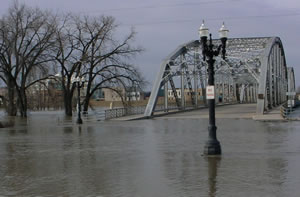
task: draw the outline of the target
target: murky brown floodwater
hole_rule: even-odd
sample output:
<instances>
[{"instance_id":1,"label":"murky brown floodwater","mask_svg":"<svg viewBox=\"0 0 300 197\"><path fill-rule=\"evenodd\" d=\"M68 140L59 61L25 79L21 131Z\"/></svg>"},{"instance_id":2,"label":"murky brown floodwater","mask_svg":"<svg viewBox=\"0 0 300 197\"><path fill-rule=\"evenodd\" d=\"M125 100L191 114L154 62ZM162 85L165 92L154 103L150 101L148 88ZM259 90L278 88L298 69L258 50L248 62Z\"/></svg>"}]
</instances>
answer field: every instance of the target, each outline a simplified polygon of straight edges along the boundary
<instances>
[{"instance_id":1,"label":"murky brown floodwater","mask_svg":"<svg viewBox=\"0 0 300 197\"><path fill-rule=\"evenodd\" d=\"M19 119L16 126L12 128L0 129L0 196L86 196L119 197L169 197L220 196L300 196L300 122L289 122L267 123L238 119L217 120L218 136L222 146L223 154L220 158L209 158L201 156L207 135L207 119L197 120L184 119L158 120L149 120L125 122L103 122L87 121L81 126L77 126L68 119L52 114L36 113L26 121Z\"/></svg>"}]
</instances>

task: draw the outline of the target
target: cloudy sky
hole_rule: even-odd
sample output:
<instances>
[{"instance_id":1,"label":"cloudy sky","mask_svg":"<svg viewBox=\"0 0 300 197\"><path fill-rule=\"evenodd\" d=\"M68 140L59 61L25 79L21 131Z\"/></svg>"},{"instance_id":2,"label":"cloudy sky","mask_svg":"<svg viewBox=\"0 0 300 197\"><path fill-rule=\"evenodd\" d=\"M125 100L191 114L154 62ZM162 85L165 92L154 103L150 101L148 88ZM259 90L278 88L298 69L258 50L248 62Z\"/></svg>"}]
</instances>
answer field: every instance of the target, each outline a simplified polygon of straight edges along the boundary
<instances>
[{"instance_id":1,"label":"cloudy sky","mask_svg":"<svg viewBox=\"0 0 300 197\"><path fill-rule=\"evenodd\" d=\"M127 32L133 25L138 33L135 44L143 46L146 50L144 53L136 58L135 63L139 67L151 85L163 59L179 45L188 41L193 40L198 38L198 29L203 18L215 38L218 36L217 32L224 20L230 32L230 37L248 37L271 36L279 36L283 43L288 65L294 67L296 76L296 85L300 87L300 1L298 0L190 0L88 0L19 0L19 2L24 2L30 6L36 6L45 9L49 9L55 12L72 12L85 15L109 15L114 16L120 25L118 33ZM5 13L13 0L1 0L0 13L1 15Z\"/></svg>"}]
</instances>

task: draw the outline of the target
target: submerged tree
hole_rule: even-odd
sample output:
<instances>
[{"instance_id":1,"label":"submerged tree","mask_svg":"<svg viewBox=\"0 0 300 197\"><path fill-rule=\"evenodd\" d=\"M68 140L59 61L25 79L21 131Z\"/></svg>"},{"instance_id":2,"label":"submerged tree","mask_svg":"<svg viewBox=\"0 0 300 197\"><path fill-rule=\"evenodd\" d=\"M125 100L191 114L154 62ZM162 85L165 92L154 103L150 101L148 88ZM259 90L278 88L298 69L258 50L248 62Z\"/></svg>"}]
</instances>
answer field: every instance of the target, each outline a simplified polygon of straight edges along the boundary
<instances>
[{"instance_id":1,"label":"submerged tree","mask_svg":"<svg viewBox=\"0 0 300 197\"><path fill-rule=\"evenodd\" d=\"M135 67L125 62L125 60L134 56L143 50L139 47L133 47L132 44L135 34L133 30L121 41L118 41L114 36L117 26L113 17L80 17L67 15L62 21L61 25L57 30L57 38L56 59L60 66L61 81L64 93L65 111L67 115L72 115L72 97L74 92L75 86L71 79L78 76L81 77L85 77L86 83L84 105L84 111L87 111L90 99L97 89L100 89L105 87L114 89L115 83L126 87L132 83L138 82L141 83L143 81L141 76Z\"/></svg>"},{"instance_id":2,"label":"submerged tree","mask_svg":"<svg viewBox=\"0 0 300 197\"><path fill-rule=\"evenodd\" d=\"M54 18L51 18L51 14L44 12L37 8L35 9L27 7L23 4L21 5L16 2L14 2L7 15L3 16L0 22L0 62L1 66L0 68L1 78L8 87L8 115L16 115L16 101L20 112L21 116L26 117L27 115L27 100L26 91L30 86L43 79L48 77L49 64L52 60L48 54L54 43L53 36L55 31L54 24L55 26Z\"/></svg>"},{"instance_id":3,"label":"submerged tree","mask_svg":"<svg viewBox=\"0 0 300 197\"><path fill-rule=\"evenodd\" d=\"M72 114L72 100L75 87L74 83L72 83L72 78L74 78L76 74L76 70L80 63L77 59L78 51L77 52L78 45L73 36L77 34L71 22L72 17L69 15L61 17L59 21L59 25L57 26L56 33L56 42L55 47L53 53L56 61L58 65L60 81L63 92L64 102L65 114L71 116Z\"/></svg>"},{"instance_id":4,"label":"submerged tree","mask_svg":"<svg viewBox=\"0 0 300 197\"><path fill-rule=\"evenodd\" d=\"M0 78L7 85L8 91L7 102L9 115L16 115L18 106L21 116L25 117L27 114L28 102L26 93L31 86L48 78L53 75L52 66L59 70L59 77L61 85L63 91L65 111L66 115L72 115L72 98L76 87L72 80L76 77L85 77L86 81L84 100L84 111L87 111L90 99L96 90L103 88L109 88L118 92L121 85L125 88L134 84L141 84L143 80L137 68L126 62L131 58L142 51L141 47L134 47L133 44L135 33L132 29L123 39L118 40L115 35L118 26L116 25L113 17L107 17L103 16L99 17L77 16L71 14L59 17L55 16L50 13L37 8L33 9L15 1L9 10L7 14L0 19Z\"/></svg>"}]
</instances>

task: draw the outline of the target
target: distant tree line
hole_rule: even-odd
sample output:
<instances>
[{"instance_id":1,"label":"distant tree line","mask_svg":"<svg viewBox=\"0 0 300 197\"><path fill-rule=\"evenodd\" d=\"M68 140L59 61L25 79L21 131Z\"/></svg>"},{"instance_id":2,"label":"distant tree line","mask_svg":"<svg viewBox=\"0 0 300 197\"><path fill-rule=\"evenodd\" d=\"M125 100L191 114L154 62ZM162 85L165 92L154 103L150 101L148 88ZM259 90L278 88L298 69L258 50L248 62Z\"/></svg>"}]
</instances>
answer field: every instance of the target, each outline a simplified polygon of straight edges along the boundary
<instances>
[{"instance_id":1,"label":"distant tree line","mask_svg":"<svg viewBox=\"0 0 300 197\"><path fill-rule=\"evenodd\" d=\"M125 88L137 84L141 85L144 81L136 67L127 62L142 51L141 47L132 46L136 34L132 28L121 40L116 38L117 27L114 17L108 16L93 17L87 16L80 16L72 14L62 14L58 15L38 8L32 8L14 1L6 14L1 17L0 22L0 78L7 88L7 96L3 98L6 102L8 116L16 116L18 111L21 116L26 117L29 104L27 92L30 87L47 79L54 79L54 75L59 73L59 78L55 77L60 83L62 88L65 114L71 116L72 114L72 99L76 87L72 80L75 77L84 77L86 80L86 92L84 102L84 111L88 110L89 102L94 92L99 89L103 88L107 88L118 91L118 87L122 86Z\"/></svg>"}]
</instances>

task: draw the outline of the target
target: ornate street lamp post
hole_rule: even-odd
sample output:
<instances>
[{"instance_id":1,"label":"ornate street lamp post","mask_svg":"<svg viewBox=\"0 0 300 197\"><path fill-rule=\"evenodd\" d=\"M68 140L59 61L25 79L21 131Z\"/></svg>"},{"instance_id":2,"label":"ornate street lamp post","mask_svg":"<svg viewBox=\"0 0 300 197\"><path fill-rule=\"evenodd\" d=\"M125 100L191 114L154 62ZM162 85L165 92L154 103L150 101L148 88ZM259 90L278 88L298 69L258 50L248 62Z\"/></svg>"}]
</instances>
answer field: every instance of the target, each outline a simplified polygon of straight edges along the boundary
<instances>
[{"instance_id":1,"label":"ornate street lamp post","mask_svg":"<svg viewBox=\"0 0 300 197\"><path fill-rule=\"evenodd\" d=\"M80 95L80 88L84 87L84 83L85 81L84 77L80 77L78 76L74 79L73 84L74 82L77 88L77 118L76 123L78 124L82 124L81 114L81 110Z\"/></svg>"},{"instance_id":2,"label":"ornate street lamp post","mask_svg":"<svg viewBox=\"0 0 300 197\"><path fill-rule=\"evenodd\" d=\"M212 38L208 28L206 28L203 22L199 29L200 41L202 48L203 61L207 61L208 65L208 85L206 89L209 111L209 124L208 129L209 133L209 137L205 145L204 152L205 155L221 155L221 147L220 143L217 139L216 132L217 128L215 122L215 113L214 78L214 61L215 63L214 56L219 56L220 50L222 53L222 58L225 59L226 49L226 45L228 30L225 28L224 23L219 31L220 41L221 39L221 44L215 50L212 42ZM207 46L207 40L209 34L209 43Z\"/></svg>"}]
</instances>

